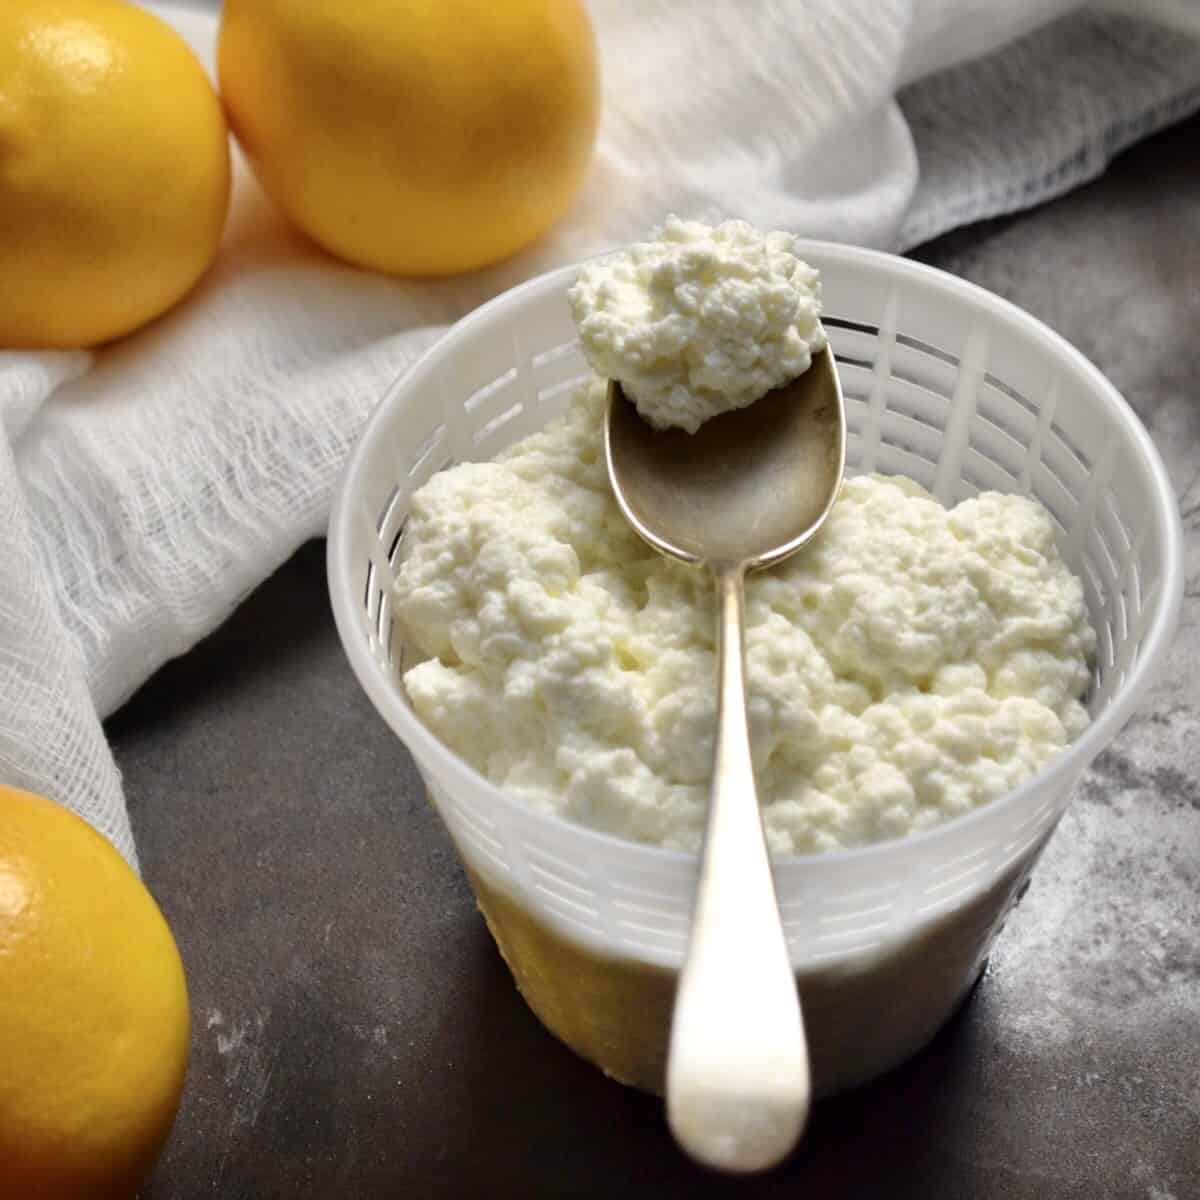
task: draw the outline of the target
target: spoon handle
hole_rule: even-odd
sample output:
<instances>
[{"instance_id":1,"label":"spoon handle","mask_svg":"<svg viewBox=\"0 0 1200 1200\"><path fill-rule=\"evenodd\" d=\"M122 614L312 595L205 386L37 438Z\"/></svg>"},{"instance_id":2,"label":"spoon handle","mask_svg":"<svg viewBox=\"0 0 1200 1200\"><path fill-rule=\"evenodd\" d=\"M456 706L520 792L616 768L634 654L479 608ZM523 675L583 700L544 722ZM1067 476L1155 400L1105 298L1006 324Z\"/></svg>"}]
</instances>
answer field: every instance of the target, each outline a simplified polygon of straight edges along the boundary
<instances>
[{"instance_id":1,"label":"spoon handle","mask_svg":"<svg viewBox=\"0 0 1200 1200\"><path fill-rule=\"evenodd\" d=\"M745 704L743 630L743 569L741 564L717 568L719 685L712 791L689 946L676 994L667 1070L667 1108L669 1124L678 1143L699 1162L728 1171L762 1170L781 1160L795 1144L809 1111L811 1091L807 1051L797 991L779 915L756 795Z\"/></svg>"}]
</instances>

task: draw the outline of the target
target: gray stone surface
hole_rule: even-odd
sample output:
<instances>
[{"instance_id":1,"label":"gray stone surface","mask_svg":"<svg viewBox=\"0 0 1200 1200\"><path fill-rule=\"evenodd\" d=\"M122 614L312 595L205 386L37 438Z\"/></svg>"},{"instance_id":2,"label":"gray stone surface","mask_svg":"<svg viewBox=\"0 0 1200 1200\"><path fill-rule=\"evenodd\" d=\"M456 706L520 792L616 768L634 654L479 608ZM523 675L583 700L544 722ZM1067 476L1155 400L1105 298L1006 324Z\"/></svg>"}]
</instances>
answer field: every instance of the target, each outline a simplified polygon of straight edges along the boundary
<instances>
[{"instance_id":1,"label":"gray stone surface","mask_svg":"<svg viewBox=\"0 0 1200 1200\"><path fill-rule=\"evenodd\" d=\"M657 1102L607 1081L546 1035L517 996L476 912L445 832L422 798L411 760L362 696L340 651L327 605L321 545L306 546L211 639L164 670L110 723L147 878L176 932L189 971L194 1023L189 1081L176 1132L144 1198L567 1196L874 1196L990 1200L1200 1197L1200 297L1200 121L1194 120L1127 154L1102 181L1030 215L953 234L918 255L1004 294L1067 335L1109 373L1149 426L1180 494L1187 524L1189 593L1175 656L1149 703L1096 765L1066 816L972 999L923 1054L878 1083L819 1107L802 1149L781 1171L740 1185L695 1171L672 1149Z\"/></svg>"}]
</instances>

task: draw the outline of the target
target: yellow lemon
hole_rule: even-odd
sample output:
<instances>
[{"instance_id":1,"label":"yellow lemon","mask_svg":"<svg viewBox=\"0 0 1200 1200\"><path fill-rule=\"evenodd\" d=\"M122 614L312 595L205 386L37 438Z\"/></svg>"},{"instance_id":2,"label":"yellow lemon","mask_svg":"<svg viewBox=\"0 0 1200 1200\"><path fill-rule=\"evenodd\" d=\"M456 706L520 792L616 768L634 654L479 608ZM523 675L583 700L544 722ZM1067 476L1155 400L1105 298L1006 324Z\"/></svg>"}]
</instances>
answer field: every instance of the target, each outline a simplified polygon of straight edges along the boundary
<instances>
[{"instance_id":1,"label":"yellow lemon","mask_svg":"<svg viewBox=\"0 0 1200 1200\"><path fill-rule=\"evenodd\" d=\"M357 0L353 3L315 3L311 0L224 0L218 54L220 87L231 125L266 191L297 225L326 249L358 265L401 274L447 274L481 266L511 254L541 233L564 211L585 175L595 137L599 91L594 39L582 0Z\"/></svg>"},{"instance_id":2,"label":"yellow lemon","mask_svg":"<svg viewBox=\"0 0 1200 1200\"><path fill-rule=\"evenodd\" d=\"M27 792L0 787L0 1196L17 1200L128 1200L157 1157L172 1127L184 1080L189 1030L188 1000L183 970L172 935L148 891L105 839L68 810Z\"/></svg>"},{"instance_id":3,"label":"yellow lemon","mask_svg":"<svg viewBox=\"0 0 1200 1200\"><path fill-rule=\"evenodd\" d=\"M158 18L122 0L1 0L0 5L0 347L76 347L99 343L130 332L168 309L194 285L213 258L226 215L230 180L228 135L221 107L207 76L187 45Z\"/></svg>"}]
</instances>

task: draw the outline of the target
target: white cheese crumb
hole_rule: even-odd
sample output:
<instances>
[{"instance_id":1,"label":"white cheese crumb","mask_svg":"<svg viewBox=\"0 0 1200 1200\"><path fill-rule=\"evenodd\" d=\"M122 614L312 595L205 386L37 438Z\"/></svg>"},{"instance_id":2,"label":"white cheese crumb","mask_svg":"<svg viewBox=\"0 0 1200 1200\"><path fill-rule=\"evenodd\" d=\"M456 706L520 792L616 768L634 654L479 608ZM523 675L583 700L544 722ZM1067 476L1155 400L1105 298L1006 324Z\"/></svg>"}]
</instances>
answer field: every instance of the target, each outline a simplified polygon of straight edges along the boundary
<instances>
[{"instance_id":1,"label":"white cheese crumb","mask_svg":"<svg viewBox=\"0 0 1200 1200\"><path fill-rule=\"evenodd\" d=\"M1082 705L1094 643L1080 584L1057 555L1049 517L1034 500L988 492L948 510L904 477L850 478L817 540L781 566L748 579L746 644L750 723L766 835L772 854L820 851L903 836L968 811L1016 787L1083 730L1089 717ZM707 805L716 695L712 588L707 574L655 554L632 533L611 497L601 453L602 384L584 387L565 416L490 462L461 465L434 476L413 498L393 602L409 638L428 659L403 676L416 713L445 744L496 783L539 807L636 841L692 850L700 844Z\"/></svg>"},{"instance_id":2,"label":"white cheese crumb","mask_svg":"<svg viewBox=\"0 0 1200 1200\"><path fill-rule=\"evenodd\" d=\"M585 355L598 376L618 380L643 417L657 428L680 427L693 434L703 422L725 411L746 407L772 389L803 375L826 340L820 324L820 288L818 272L797 257L794 237L784 232L762 233L743 221L728 221L715 227L671 216L649 241L582 268L568 295Z\"/></svg>"}]
</instances>

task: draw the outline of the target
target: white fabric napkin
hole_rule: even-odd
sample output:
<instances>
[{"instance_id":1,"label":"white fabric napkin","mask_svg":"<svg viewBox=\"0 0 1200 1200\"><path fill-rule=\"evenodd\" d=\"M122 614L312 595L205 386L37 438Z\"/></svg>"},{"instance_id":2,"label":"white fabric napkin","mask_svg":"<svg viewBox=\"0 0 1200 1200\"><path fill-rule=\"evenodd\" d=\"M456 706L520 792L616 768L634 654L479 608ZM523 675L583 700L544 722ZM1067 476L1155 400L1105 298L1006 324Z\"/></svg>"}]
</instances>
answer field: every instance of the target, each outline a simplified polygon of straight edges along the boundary
<instances>
[{"instance_id":1,"label":"white fabric napkin","mask_svg":"<svg viewBox=\"0 0 1200 1200\"><path fill-rule=\"evenodd\" d=\"M605 108L595 167L577 203L551 235L499 267L442 282L406 282L341 266L287 229L239 162L231 216L217 265L182 306L141 333L96 353L0 353L0 780L51 795L87 817L137 863L119 777L100 724L164 661L189 649L305 540L323 532L333 487L350 446L382 392L450 322L507 286L550 267L640 236L670 211L709 220L732 216L809 235L901 249L965 221L1027 206L1095 174L1125 144L1200 107L1200 4L1078 7L1067 0L591 0L604 68ZM151 4L183 33L211 68L216 17L186 7Z\"/></svg>"}]
</instances>

